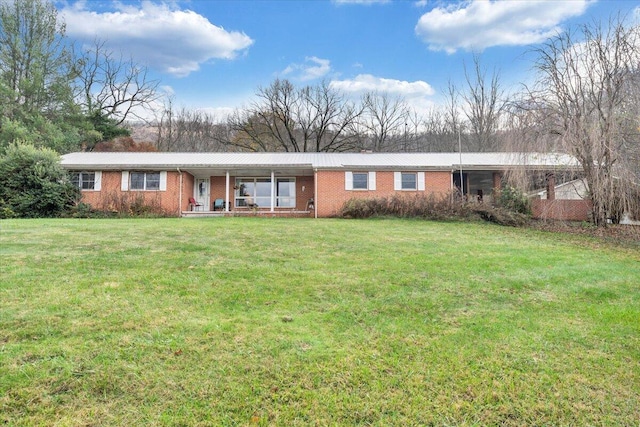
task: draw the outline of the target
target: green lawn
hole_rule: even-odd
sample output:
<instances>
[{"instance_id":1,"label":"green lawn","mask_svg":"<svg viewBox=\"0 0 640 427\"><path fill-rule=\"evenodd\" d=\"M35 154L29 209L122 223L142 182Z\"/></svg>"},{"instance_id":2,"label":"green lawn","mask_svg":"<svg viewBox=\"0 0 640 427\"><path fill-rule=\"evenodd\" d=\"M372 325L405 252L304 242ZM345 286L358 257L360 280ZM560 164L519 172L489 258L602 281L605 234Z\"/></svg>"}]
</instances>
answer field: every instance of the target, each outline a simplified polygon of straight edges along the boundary
<instances>
[{"instance_id":1,"label":"green lawn","mask_svg":"<svg viewBox=\"0 0 640 427\"><path fill-rule=\"evenodd\" d=\"M640 419L640 255L638 248L614 246L587 238L479 224L443 223L408 220L338 220L234 218L201 219L61 220L0 220L0 425L56 425L60 426L209 425L400 425L639 425Z\"/></svg>"}]
</instances>

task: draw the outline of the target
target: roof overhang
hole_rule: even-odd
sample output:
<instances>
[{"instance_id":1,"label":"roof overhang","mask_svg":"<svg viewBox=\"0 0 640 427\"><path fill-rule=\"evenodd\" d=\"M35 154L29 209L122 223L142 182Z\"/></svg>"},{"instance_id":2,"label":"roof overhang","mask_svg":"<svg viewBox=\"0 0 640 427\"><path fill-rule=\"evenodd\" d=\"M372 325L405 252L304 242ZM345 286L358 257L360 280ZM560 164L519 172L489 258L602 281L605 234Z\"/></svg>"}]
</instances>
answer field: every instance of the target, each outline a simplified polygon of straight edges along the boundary
<instances>
[{"instance_id":1,"label":"roof overhang","mask_svg":"<svg viewBox=\"0 0 640 427\"><path fill-rule=\"evenodd\" d=\"M62 156L61 165L68 170L171 170L187 171L197 176L213 176L224 175L228 172L238 175L254 176L258 174L312 174L314 170L369 170L420 171L469 170L504 171L516 169L537 170L575 170L581 168L575 158L566 154L550 153L346 153L153 153L73 153Z\"/></svg>"}]
</instances>

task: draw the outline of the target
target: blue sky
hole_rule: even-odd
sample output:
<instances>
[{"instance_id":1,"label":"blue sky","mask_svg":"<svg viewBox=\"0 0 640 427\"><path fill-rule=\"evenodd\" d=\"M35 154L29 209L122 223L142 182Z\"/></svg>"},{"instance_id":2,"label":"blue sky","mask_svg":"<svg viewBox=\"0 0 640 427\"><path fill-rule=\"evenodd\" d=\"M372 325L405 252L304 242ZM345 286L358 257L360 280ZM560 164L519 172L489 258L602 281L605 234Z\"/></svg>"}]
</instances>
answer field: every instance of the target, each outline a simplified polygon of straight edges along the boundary
<instances>
[{"instance_id":1,"label":"blue sky","mask_svg":"<svg viewBox=\"0 0 640 427\"><path fill-rule=\"evenodd\" d=\"M250 102L259 86L267 87L275 78L285 78L297 85L315 85L325 81L355 97L366 91L377 91L404 97L417 111L442 103L448 82L464 83L464 64L471 65L474 53L479 54L483 67L500 72L502 84L515 90L518 83L532 79L532 51L548 37L559 31L596 20L606 22L609 17L619 13L636 20L640 14L640 2L604 0L537 1L515 0L493 1L461 1L291 0L77 1L56 1L60 16L66 23L68 37L81 43L100 38L110 47L148 67L153 77L160 79L162 89L173 96L175 106L203 110L220 115Z\"/></svg>"}]
</instances>

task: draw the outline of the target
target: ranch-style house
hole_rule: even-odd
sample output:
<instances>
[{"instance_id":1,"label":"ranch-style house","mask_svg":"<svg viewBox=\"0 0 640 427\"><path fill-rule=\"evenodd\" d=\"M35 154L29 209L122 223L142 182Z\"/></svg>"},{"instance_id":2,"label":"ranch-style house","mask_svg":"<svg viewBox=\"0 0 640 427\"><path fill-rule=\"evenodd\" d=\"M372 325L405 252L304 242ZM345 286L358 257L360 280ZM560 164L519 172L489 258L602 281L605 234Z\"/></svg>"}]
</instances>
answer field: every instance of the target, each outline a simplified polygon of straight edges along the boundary
<instances>
[{"instance_id":1,"label":"ranch-style house","mask_svg":"<svg viewBox=\"0 0 640 427\"><path fill-rule=\"evenodd\" d=\"M332 217L336 215L346 201L352 198L374 198L397 194L408 196L422 194L440 196L462 193L469 199L488 202L501 186L503 175L510 170L518 169L546 174L549 178L547 189L553 189L555 172L579 169L576 160L567 154L519 153L244 153L232 152L218 153L120 152L78 152L62 156L61 165L71 172L73 180L82 191L82 201L105 211L118 199L136 197L155 204L168 214L177 216L200 215L251 215ZM547 191L547 200L534 200L534 216L581 220L586 219L589 209L585 200L550 200L554 191Z\"/></svg>"}]
</instances>

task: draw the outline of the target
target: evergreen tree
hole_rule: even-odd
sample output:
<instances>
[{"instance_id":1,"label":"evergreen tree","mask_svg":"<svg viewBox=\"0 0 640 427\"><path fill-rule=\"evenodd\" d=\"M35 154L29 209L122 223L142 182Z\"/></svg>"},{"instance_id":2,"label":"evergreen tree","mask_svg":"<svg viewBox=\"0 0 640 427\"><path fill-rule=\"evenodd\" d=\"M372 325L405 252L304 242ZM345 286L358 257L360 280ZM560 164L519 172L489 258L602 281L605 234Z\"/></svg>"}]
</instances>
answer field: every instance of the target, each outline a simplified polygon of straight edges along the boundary
<instances>
[{"instance_id":1,"label":"evergreen tree","mask_svg":"<svg viewBox=\"0 0 640 427\"><path fill-rule=\"evenodd\" d=\"M65 170L60 166L58 153L48 148L37 148L29 144L13 144L6 148L6 153L0 157L0 217L55 217L61 215L76 203L80 196L78 188L72 185Z\"/></svg>"}]
</instances>

